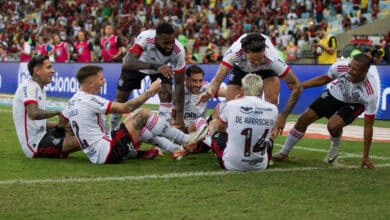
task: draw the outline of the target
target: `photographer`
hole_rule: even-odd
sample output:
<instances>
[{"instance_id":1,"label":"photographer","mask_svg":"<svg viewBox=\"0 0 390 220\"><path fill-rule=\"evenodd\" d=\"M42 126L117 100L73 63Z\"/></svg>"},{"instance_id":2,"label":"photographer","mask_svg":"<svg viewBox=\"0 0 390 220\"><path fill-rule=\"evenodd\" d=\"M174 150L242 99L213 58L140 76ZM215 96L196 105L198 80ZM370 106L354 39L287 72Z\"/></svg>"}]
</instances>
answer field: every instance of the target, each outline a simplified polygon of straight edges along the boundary
<instances>
[{"instance_id":1,"label":"photographer","mask_svg":"<svg viewBox=\"0 0 390 220\"><path fill-rule=\"evenodd\" d=\"M335 37L331 35L326 32L325 28L320 25L316 25L315 28L315 33L318 38L319 38L318 42L315 40L312 45L312 51L316 58L316 63L319 64L332 64L336 61L337 55L337 42Z\"/></svg>"}]
</instances>

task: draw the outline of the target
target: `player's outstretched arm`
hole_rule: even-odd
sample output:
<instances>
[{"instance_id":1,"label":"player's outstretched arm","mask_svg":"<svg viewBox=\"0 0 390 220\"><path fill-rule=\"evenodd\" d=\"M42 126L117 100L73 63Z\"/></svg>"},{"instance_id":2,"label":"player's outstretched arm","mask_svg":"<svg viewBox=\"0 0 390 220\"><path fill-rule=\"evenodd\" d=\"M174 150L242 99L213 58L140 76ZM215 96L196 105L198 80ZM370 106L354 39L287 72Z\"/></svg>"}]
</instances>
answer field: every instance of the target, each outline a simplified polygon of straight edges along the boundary
<instances>
[{"instance_id":1,"label":"player's outstretched arm","mask_svg":"<svg viewBox=\"0 0 390 220\"><path fill-rule=\"evenodd\" d=\"M325 85L333 80L327 76L329 75L324 75L318 76L314 78L308 80L301 83L301 87L303 87L303 89Z\"/></svg>"},{"instance_id":2,"label":"player's outstretched arm","mask_svg":"<svg viewBox=\"0 0 390 220\"><path fill-rule=\"evenodd\" d=\"M149 89L142 94L137 97L126 102L125 103L113 102L109 112L110 114L121 113L129 113L133 111L143 104L151 97L157 93L161 87L161 79L157 79L150 85Z\"/></svg>"},{"instance_id":3,"label":"player's outstretched arm","mask_svg":"<svg viewBox=\"0 0 390 220\"><path fill-rule=\"evenodd\" d=\"M296 104L301 94L302 90L302 88L299 83L299 80L294 73L290 70L290 72L283 78L284 80L288 85L291 91L290 96L287 103L282 112L279 113L273 130L271 134L275 137L282 134L284 128L286 123L287 118L290 113Z\"/></svg>"},{"instance_id":4,"label":"player's outstretched arm","mask_svg":"<svg viewBox=\"0 0 390 220\"><path fill-rule=\"evenodd\" d=\"M366 166L370 169L375 169L375 165L373 164L369 158L370 147L371 147L373 133L374 119L374 118L369 117L371 118L365 118L364 121L364 141L363 156L361 168L362 166L362 168Z\"/></svg>"},{"instance_id":5,"label":"player's outstretched arm","mask_svg":"<svg viewBox=\"0 0 390 220\"><path fill-rule=\"evenodd\" d=\"M218 69L216 74L212 80L208 89L200 95L198 101L197 100L197 105L203 102L207 102L216 92L217 90L220 86L222 82L231 68L221 64Z\"/></svg>"},{"instance_id":6,"label":"player's outstretched arm","mask_svg":"<svg viewBox=\"0 0 390 220\"><path fill-rule=\"evenodd\" d=\"M39 109L37 104L33 103L26 105L26 110L28 115L30 119L34 120L38 120L47 119L60 114L61 111L47 110L45 110Z\"/></svg>"}]
</instances>

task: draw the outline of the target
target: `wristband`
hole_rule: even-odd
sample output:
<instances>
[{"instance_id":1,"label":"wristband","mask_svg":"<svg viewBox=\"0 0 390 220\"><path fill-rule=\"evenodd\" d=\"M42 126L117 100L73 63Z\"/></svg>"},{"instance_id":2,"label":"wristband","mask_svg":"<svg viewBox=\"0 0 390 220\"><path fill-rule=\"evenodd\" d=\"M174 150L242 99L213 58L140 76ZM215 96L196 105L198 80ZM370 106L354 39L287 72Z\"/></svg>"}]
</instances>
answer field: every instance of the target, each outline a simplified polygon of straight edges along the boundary
<instances>
[{"instance_id":1,"label":"wristband","mask_svg":"<svg viewBox=\"0 0 390 220\"><path fill-rule=\"evenodd\" d=\"M160 64L150 63L149 66L150 69L155 70L157 71L160 66L162 66L162 64Z\"/></svg>"}]
</instances>

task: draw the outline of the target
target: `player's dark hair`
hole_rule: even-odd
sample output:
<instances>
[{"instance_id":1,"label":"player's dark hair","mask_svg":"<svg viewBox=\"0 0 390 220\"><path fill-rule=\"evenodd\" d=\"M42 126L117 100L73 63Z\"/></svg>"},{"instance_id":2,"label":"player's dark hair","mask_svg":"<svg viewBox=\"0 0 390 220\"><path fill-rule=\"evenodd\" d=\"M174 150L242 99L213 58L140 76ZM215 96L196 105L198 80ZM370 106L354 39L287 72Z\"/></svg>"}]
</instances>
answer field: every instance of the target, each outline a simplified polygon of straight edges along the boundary
<instances>
[{"instance_id":1,"label":"player's dark hair","mask_svg":"<svg viewBox=\"0 0 390 220\"><path fill-rule=\"evenodd\" d=\"M370 66L371 62L371 58L367 55L362 53L360 54L358 54L353 57L353 60L357 61L364 67L368 70Z\"/></svg>"},{"instance_id":2,"label":"player's dark hair","mask_svg":"<svg viewBox=\"0 0 390 220\"><path fill-rule=\"evenodd\" d=\"M260 52L264 51L266 47L265 40L265 39L261 34L257 33L250 33L242 39L241 40L241 44L244 51L248 53L251 52Z\"/></svg>"},{"instance_id":3,"label":"player's dark hair","mask_svg":"<svg viewBox=\"0 0 390 220\"><path fill-rule=\"evenodd\" d=\"M204 72L203 69L202 69L197 65L191 65L191 66L187 68L185 73L187 77L191 77L192 74L201 73L202 73L203 77L204 76Z\"/></svg>"},{"instance_id":4,"label":"player's dark hair","mask_svg":"<svg viewBox=\"0 0 390 220\"><path fill-rule=\"evenodd\" d=\"M81 67L76 74L76 77L78 81L80 84L84 82L84 80L90 76L98 75L97 74L98 72L103 70L104 69L100 66L94 65L88 65Z\"/></svg>"},{"instance_id":5,"label":"player's dark hair","mask_svg":"<svg viewBox=\"0 0 390 220\"><path fill-rule=\"evenodd\" d=\"M175 30L173 26L169 23L163 22L165 23L161 23L157 26L156 31L156 35L167 34L174 34L175 32Z\"/></svg>"},{"instance_id":6,"label":"player's dark hair","mask_svg":"<svg viewBox=\"0 0 390 220\"><path fill-rule=\"evenodd\" d=\"M45 60L49 60L49 57L46 55L38 55L33 57L32 57L28 64L28 70L31 76L33 76L34 72L33 71L35 66L41 67L43 64Z\"/></svg>"}]
</instances>

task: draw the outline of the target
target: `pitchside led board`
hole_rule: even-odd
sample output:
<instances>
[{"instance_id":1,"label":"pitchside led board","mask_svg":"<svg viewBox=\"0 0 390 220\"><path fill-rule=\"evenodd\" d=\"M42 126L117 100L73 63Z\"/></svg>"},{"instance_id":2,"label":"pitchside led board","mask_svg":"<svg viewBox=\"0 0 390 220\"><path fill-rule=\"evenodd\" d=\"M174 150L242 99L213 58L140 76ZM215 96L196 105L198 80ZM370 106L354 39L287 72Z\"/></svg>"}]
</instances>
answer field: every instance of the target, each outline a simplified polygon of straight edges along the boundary
<instances>
[{"instance_id":1,"label":"pitchside led board","mask_svg":"<svg viewBox=\"0 0 390 220\"><path fill-rule=\"evenodd\" d=\"M66 64L55 63L54 67L56 71L51 84L47 86L47 92L48 96L59 97L71 97L79 88L78 82L74 76L78 69L85 64L76 63ZM0 64L0 93L14 93L19 83L31 77L28 72L26 63L8 63L4 62ZM390 120L390 65L373 66L379 80L380 93L376 118L379 119ZM117 82L120 74L121 64L95 64L103 67L106 83L101 91L101 95L107 99L114 100ZM291 65L291 67L301 81L306 80L325 73L328 69L330 65ZM325 88L325 87L312 88L304 90L299 101L293 111L296 114L302 113L307 107ZM199 65L205 72L205 80L210 82L217 70L218 65ZM288 99L290 92L285 83L281 81L281 88L279 106L284 107ZM132 97L137 96L142 93L150 84L150 80L147 76L142 83L141 89L133 92ZM223 100L223 98L209 100L209 106L210 108L215 106L217 102ZM159 100L156 94L147 102L151 104L158 104ZM226 78L222 86L226 86L227 76Z\"/></svg>"}]
</instances>

